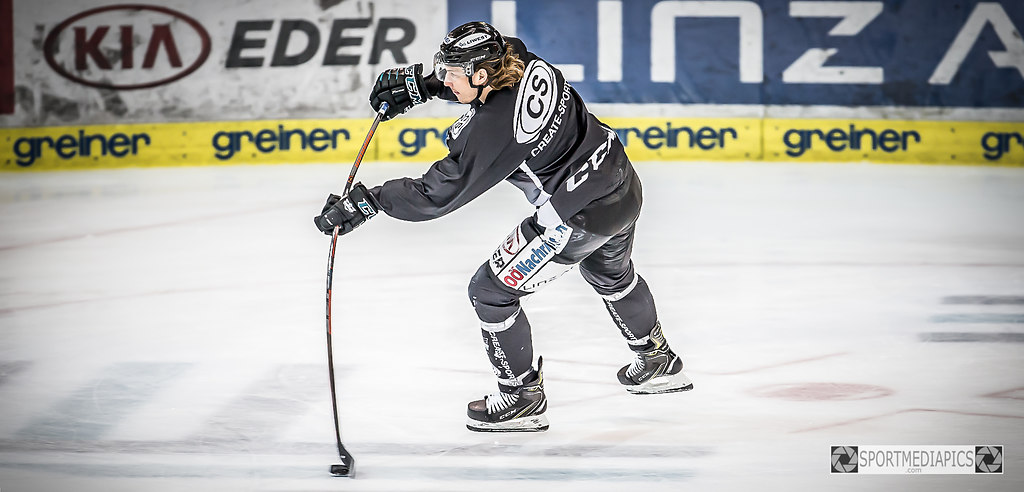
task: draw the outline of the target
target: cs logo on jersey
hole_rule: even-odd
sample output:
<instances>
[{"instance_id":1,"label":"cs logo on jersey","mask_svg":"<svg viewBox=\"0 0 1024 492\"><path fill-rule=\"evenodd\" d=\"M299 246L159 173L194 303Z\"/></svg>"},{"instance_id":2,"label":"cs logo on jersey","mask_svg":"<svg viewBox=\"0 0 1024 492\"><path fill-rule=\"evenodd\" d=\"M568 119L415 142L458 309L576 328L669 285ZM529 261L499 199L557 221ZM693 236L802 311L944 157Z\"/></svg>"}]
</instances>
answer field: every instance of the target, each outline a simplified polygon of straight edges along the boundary
<instances>
[{"instance_id":1,"label":"cs logo on jersey","mask_svg":"<svg viewBox=\"0 0 1024 492\"><path fill-rule=\"evenodd\" d=\"M448 134L453 140L458 138L462 131L469 123L475 114L476 110L471 107L468 111L459 118L448 130Z\"/></svg>"},{"instance_id":2,"label":"cs logo on jersey","mask_svg":"<svg viewBox=\"0 0 1024 492\"><path fill-rule=\"evenodd\" d=\"M527 67L519 88L514 114L515 134L516 141L521 144L528 143L534 140L540 135L541 131L548 123L554 111L557 93L556 87L557 81L553 69L547 64L539 60L534 60Z\"/></svg>"}]
</instances>

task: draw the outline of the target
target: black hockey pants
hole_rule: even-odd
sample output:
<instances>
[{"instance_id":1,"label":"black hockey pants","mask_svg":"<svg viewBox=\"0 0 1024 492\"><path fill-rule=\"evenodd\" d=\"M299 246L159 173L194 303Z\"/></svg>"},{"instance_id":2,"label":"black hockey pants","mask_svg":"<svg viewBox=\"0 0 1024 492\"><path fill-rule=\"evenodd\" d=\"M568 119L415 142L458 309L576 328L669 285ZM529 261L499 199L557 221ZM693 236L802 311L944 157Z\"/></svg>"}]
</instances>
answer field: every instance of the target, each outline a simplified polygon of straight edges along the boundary
<instances>
[{"instance_id":1,"label":"black hockey pants","mask_svg":"<svg viewBox=\"0 0 1024 492\"><path fill-rule=\"evenodd\" d=\"M606 203L597 202L563 224L545 229L538 225L534 215L525 219L478 270L469 284L469 295L481 323L481 330L486 350L498 380L499 388L508 391L520 385L532 375L534 358L530 323L521 308L520 298L536 291L578 264L584 278L604 300L607 310L629 345L637 350L647 345L649 335L658 320L652 295L646 283L634 270L631 256L636 221L640 208L640 182L635 176L625 185L629 188ZM610 235L591 232L587 229L614 231Z\"/></svg>"}]
</instances>

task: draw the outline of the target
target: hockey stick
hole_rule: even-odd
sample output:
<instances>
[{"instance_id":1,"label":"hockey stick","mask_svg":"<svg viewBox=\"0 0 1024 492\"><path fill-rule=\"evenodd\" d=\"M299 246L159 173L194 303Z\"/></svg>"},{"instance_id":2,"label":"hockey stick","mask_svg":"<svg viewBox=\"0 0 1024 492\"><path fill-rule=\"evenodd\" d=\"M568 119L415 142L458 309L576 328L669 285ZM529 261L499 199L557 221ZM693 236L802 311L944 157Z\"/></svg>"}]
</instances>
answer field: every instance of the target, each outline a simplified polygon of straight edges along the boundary
<instances>
[{"instance_id":1,"label":"hockey stick","mask_svg":"<svg viewBox=\"0 0 1024 492\"><path fill-rule=\"evenodd\" d=\"M335 476L355 477L355 461L351 454L344 447L341 437L334 368L333 363L331 306L333 275L336 246L339 235L339 227L335 226L333 231L328 262L326 288L326 321L327 351L330 387L334 420L334 427L339 456L341 463L330 465L330 473ZM356 174L373 135L388 107L387 103L382 103L350 171L342 196L347 195L350 191Z\"/></svg>"}]
</instances>

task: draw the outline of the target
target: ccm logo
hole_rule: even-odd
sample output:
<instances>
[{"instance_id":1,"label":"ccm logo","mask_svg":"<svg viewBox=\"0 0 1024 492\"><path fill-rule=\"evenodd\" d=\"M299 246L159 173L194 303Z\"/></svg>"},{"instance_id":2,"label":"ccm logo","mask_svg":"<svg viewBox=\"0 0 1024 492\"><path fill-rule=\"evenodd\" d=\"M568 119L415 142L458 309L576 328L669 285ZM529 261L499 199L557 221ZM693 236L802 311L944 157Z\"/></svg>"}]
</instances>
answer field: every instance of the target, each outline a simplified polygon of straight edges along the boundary
<instances>
[{"instance_id":1,"label":"ccm logo","mask_svg":"<svg viewBox=\"0 0 1024 492\"><path fill-rule=\"evenodd\" d=\"M536 139L549 120L554 111L556 96L556 79L553 70L545 63L535 60L527 68L517 96L515 112L515 137L517 142L521 144L527 143Z\"/></svg>"},{"instance_id":2,"label":"ccm logo","mask_svg":"<svg viewBox=\"0 0 1024 492\"><path fill-rule=\"evenodd\" d=\"M210 35L199 22L179 12L160 6L133 4L107 6L83 11L58 24L46 37L43 48L45 59L52 69L62 76L83 85L98 88L124 90L151 88L178 80L197 70L206 61L211 49Z\"/></svg>"}]
</instances>

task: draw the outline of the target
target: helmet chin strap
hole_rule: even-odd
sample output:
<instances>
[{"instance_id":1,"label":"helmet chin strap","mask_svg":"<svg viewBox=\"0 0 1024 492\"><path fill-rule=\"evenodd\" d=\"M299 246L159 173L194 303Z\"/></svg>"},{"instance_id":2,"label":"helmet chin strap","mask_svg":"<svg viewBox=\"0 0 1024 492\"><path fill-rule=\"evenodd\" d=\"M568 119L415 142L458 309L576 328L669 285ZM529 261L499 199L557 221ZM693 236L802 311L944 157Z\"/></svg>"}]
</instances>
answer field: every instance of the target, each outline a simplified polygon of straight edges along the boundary
<instances>
[{"instance_id":1,"label":"helmet chin strap","mask_svg":"<svg viewBox=\"0 0 1024 492\"><path fill-rule=\"evenodd\" d=\"M484 102L480 100L480 98L484 89L487 85L486 83L478 85L473 82L473 78L472 75L469 79L469 83L470 87L477 89L477 94L473 101L469 102L472 104L473 102L480 101L481 105Z\"/></svg>"}]
</instances>

